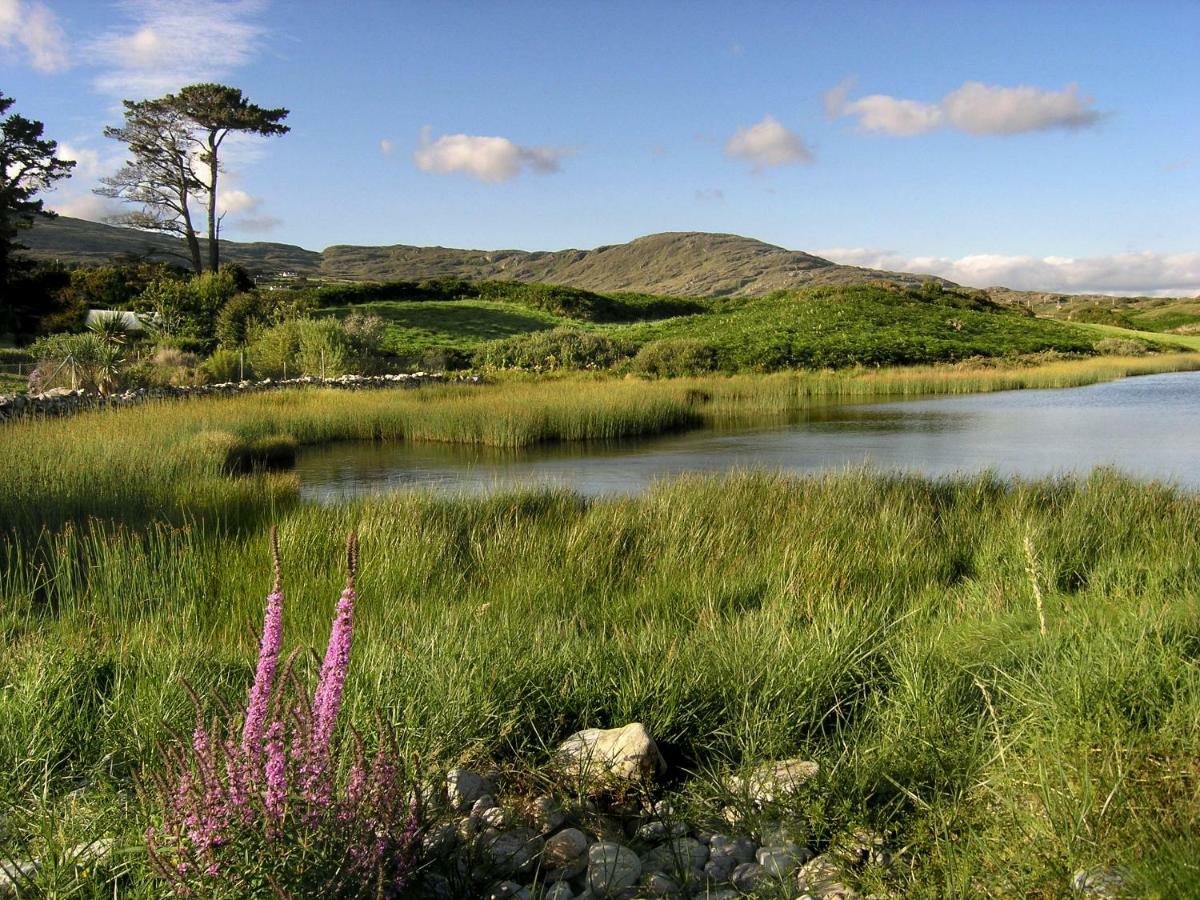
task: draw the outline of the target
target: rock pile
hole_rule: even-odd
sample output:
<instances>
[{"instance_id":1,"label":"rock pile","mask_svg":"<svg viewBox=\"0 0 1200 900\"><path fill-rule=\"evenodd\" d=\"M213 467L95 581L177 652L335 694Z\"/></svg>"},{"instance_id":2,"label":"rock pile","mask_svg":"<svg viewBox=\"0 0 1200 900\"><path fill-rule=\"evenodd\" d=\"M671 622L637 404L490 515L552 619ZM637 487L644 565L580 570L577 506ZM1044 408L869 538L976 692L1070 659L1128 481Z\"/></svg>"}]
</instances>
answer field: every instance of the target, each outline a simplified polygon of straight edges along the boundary
<instances>
[{"instance_id":1,"label":"rock pile","mask_svg":"<svg viewBox=\"0 0 1200 900\"><path fill-rule=\"evenodd\" d=\"M810 900L857 897L843 875L866 862L886 862L879 836L863 832L821 855L784 822L753 832L737 825L731 809L715 809L707 823L687 823L663 802L649 800L648 783L666 767L656 744L640 723L621 728L578 732L562 744L555 755L558 771L584 800L567 802L548 796L502 804L495 779L463 768L449 771L442 786L428 785L433 820L439 822L424 838L425 865L416 894L431 900L472 897L541 900L631 900L636 897L723 900L747 896L802 896ZM817 774L818 765L801 759L770 763L726 784L732 796L747 800L751 809L764 808L791 793Z\"/></svg>"},{"instance_id":2,"label":"rock pile","mask_svg":"<svg viewBox=\"0 0 1200 900\"><path fill-rule=\"evenodd\" d=\"M414 388L433 383L480 383L480 376L461 376L449 377L443 374L418 372L413 374L380 375L376 376L351 375L322 379L310 376L291 379L231 382L196 386L168 386L149 389L140 388L107 395L86 391L57 388L40 395L0 395L0 422L22 417L58 417L96 408L117 408L137 405L145 401L267 392L296 387L315 386L352 390L388 388Z\"/></svg>"}]
</instances>

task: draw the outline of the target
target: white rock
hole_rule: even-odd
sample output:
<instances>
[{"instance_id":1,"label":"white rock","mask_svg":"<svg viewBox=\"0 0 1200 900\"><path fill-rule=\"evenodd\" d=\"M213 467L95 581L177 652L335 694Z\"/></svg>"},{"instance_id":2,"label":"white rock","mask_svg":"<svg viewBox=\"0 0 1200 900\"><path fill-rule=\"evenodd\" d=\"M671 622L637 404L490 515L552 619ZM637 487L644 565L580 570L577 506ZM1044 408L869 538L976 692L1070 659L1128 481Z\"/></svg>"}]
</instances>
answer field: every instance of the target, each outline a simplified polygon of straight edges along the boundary
<instances>
[{"instance_id":1,"label":"white rock","mask_svg":"<svg viewBox=\"0 0 1200 900\"><path fill-rule=\"evenodd\" d=\"M566 881L557 881L547 887L542 896L542 900L573 900L574 894L572 889Z\"/></svg>"},{"instance_id":2,"label":"white rock","mask_svg":"<svg viewBox=\"0 0 1200 900\"><path fill-rule=\"evenodd\" d=\"M612 842L600 842L591 846L588 852L587 887L597 896L604 897L617 893L636 884L642 873L641 861L635 852L628 848Z\"/></svg>"},{"instance_id":3,"label":"white rock","mask_svg":"<svg viewBox=\"0 0 1200 900\"><path fill-rule=\"evenodd\" d=\"M629 781L648 779L665 768L665 764L653 739L641 723L632 723L621 728L607 729L589 729L572 734L558 749L557 756L564 771L587 782L608 780Z\"/></svg>"},{"instance_id":4,"label":"white rock","mask_svg":"<svg viewBox=\"0 0 1200 900\"><path fill-rule=\"evenodd\" d=\"M479 799L484 796L492 793L492 787L488 781L478 774L465 769L453 769L448 772L446 777L447 795L452 806L457 810L464 810L471 806Z\"/></svg>"},{"instance_id":5,"label":"white rock","mask_svg":"<svg viewBox=\"0 0 1200 900\"><path fill-rule=\"evenodd\" d=\"M735 776L729 780L728 785L730 792L738 796L743 796L760 805L771 803L796 793L802 785L816 776L819 771L819 764L801 759L789 759L760 766L745 776Z\"/></svg>"},{"instance_id":6,"label":"white rock","mask_svg":"<svg viewBox=\"0 0 1200 900\"><path fill-rule=\"evenodd\" d=\"M546 840L542 854L542 866L548 880L568 879L580 874L588 867L587 856L588 842L584 833L575 828L567 828L553 835Z\"/></svg>"},{"instance_id":7,"label":"white rock","mask_svg":"<svg viewBox=\"0 0 1200 900\"><path fill-rule=\"evenodd\" d=\"M515 828L498 834L486 841L485 849L492 863L498 872L508 874L527 871L532 868L542 851L544 842L540 836L530 828Z\"/></svg>"}]
</instances>

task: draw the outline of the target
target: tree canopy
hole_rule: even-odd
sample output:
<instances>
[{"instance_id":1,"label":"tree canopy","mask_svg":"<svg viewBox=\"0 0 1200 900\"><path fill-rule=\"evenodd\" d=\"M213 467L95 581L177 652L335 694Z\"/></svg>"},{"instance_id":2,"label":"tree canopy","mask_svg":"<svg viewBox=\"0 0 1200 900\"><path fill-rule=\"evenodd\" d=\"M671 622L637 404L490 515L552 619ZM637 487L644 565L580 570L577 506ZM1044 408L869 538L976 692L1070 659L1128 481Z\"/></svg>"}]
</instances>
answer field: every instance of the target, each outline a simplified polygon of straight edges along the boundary
<instances>
[{"instance_id":1,"label":"tree canopy","mask_svg":"<svg viewBox=\"0 0 1200 900\"><path fill-rule=\"evenodd\" d=\"M186 86L177 93L145 101L124 101L125 124L105 129L105 135L127 144L133 158L115 175L105 180L98 193L141 206L140 210L117 218L119 222L136 227L179 234L187 243L196 274L205 270L199 240L190 209L191 199L198 199L207 211L208 271L220 270L219 238L218 181L221 170L220 149L230 133L236 132L266 136L285 134L291 129L282 123L289 111L284 108L265 109L250 102L238 88L207 83Z\"/></svg>"},{"instance_id":2,"label":"tree canopy","mask_svg":"<svg viewBox=\"0 0 1200 900\"><path fill-rule=\"evenodd\" d=\"M0 328L20 329L17 313L19 291L12 289L13 267L11 253L17 246L16 237L20 229L30 227L38 215L53 215L44 210L43 201L36 195L69 175L76 162L58 158L55 154L57 143L44 137L44 124L14 113L0 119L0 296ZM0 117L4 117L15 101L0 92Z\"/></svg>"}]
</instances>

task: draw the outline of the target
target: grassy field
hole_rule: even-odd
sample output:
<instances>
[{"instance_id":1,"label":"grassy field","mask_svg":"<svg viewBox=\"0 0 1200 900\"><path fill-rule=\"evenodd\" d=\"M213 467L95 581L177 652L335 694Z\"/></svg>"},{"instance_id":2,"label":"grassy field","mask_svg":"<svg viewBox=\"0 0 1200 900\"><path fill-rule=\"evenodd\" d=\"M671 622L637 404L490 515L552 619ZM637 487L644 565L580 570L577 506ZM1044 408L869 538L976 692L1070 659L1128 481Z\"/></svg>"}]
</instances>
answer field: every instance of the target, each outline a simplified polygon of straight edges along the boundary
<instances>
[{"instance_id":1,"label":"grassy field","mask_svg":"<svg viewBox=\"0 0 1200 900\"><path fill-rule=\"evenodd\" d=\"M1200 368L1200 356L1077 359L1030 367L982 365L651 381L575 377L393 392L302 391L180 402L12 425L0 430L0 629L0 797L7 806L0 854L52 854L102 836L116 838L119 851L97 871L50 865L37 876L47 896L159 896L139 848L146 817L130 786L168 727L187 728L192 715L184 684L237 703L251 678L257 625L270 579L266 529L279 525L288 598L288 646L318 647L340 586L340 543L351 528L362 537L361 603L346 714L365 729L381 715L427 763L492 762L517 770L542 766L555 742L581 726L646 722L679 774L677 804L704 807L716 773L764 759L801 755L824 766L792 810L818 848L856 824L880 828L902 852L898 866L864 870L860 887L906 896L1065 896L1072 871L1090 865L1127 866L1142 896L1190 896L1200 889L1200 775L1194 751L1200 732L1200 498L1100 472L1087 479L1014 484L986 476L940 482L859 472L799 481L761 472L682 479L634 499L590 501L560 490L455 500L408 494L326 507L300 503L290 474L227 475L233 458L341 438L459 441L514 446L540 441L598 439L792 412L815 399L1075 385L1129 374Z\"/></svg>"},{"instance_id":2,"label":"grassy field","mask_svg":"<svg viewBox=\"0 0 1200 900\"><path fill-rule=\"evenodd\" d=\"M905 365L955 361L975 357L1001 357L1050 351L1091 354L1096 332L1069 323L1034 318L1012 308L997 306L973 292L877 285L833 286L781 292L764 297L703 300L598 294L553 286L486 283L482 286L454 282L432 288L410 285L395 289L403 299L387 299L389 286L339 289L328 296L328 313L342 317L352 310L376 313L390 323L384 349L399 357L416 358L431 351L451 352L464 362L487 341L509 339L554 327L566 327L610 338L627 347L630 357L649 342L682 340L701 343L719 371L730 373L866 365Z\"/></svg>"},{"instance_id":3,"label":"grassy field","mask_svg":"<svg viewBox=\"0 0 1200 900\"><path fill-rule=\"evenodd\" d=\"M354 527L362 537L360 623L348 699L350 720L366 727L381 713L422 758L539 766L554 742L578 727L641 720L659 737L675 769L697 773L680 802L707 795L706 773L757 760L802 754L825 767L794 809L817 847L852 824L871 824L905 850L899 867L863 873L864 887L914 896L1061 896L1076 867L1122 863L1135 873L1142 896L1188 897L1200 883L1200 776L1194 753L1200 734L1200 500L1102 474L1082 483L1048 482L1012 487L986 477L940 483L861 474L799 482L760 474L679 481L634 500L591 502L554 492L444 501L412 494L334 508L302 506L269 517L280 525L289 600L288 643L318 646L337 590L341 534ZM94 896L155 896L137 849L143 818L128 789L136 768L151 763L161 720L186 729L191 715L182 681L235 702L251 677L255 625L269 579L264 523L232 533L202 527L68 528L8 549L1 581L7 651L0 663L0 757L4 795L16 803L8 827L44 850L110 835L125 849L86 883L67 869L42 875L45 889Z\"/></svg>"}]
</instances>

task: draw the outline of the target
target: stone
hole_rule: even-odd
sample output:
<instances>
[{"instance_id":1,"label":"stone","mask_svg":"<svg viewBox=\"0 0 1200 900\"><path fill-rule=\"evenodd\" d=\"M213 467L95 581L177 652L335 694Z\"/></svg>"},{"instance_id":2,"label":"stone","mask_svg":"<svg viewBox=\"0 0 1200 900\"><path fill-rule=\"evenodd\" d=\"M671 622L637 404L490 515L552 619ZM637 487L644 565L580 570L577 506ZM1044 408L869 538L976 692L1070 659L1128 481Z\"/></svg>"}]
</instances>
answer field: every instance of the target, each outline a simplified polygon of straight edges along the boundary
<instances>
[{"instance_id":1,"label":"stone","mask_svg":"<svg viewBox=\"0 0 1200 900\"><path fill-rule=\"evenodd\" d=\"M584 833L575 828L567 828L553 835L545 841L542 856L542 867L548 880L570 879L582 873L588 866L587 850L588 842Z\"/></svg>"},{"instance_id":2,"label":"stone","mask_svg":"<svg viewBox=\"0 0 1200 900\"><path fill-rule=\"evenodd\" d=\"M640 885L641 893L656 897L677 897L681 895L681 888L678 882L661 872L653 872L643 876Z\"/></svg>"},{"instance_id":3,"label":"stone","mask_svg":"<svg viewBox=\"0 0 1200 900\"><path fill-rule=\"evenodd\" d=\"M714 855L704 864L703 872L705 879L710 883L721 883L729 881L734 870L740 863L731 856L723 855Z\"/></svg>"},{"instance_id":4,"label":"stone","mask_svg":"<svg viewBox=\"0 0 1200 900\"><path fill-rule=\"evenodd\" d=\"M0 896L32 896L31 892L27 893L31 881L36 875L39 869L38 863L33 861L5 861L0 863Z\"/></svg>"},{"instance_id":5,"label":"stone","mask_svg":"<svg viewBox=\"0 0 1200 900\"><path fill-rule=\"evenodd\" d=\"M849 836L839 843L837 851L839 857L852 867L857 867L869 864L886 865L890 862L890 856L884 848L885 842L883 836L872 830L864 828L856 828Z\"/></svg>"},{"instance_id":6,"label":"stone","mask_svg":"<svg viewBox=\"0 0 1200 900\"><path fill-rule=\"evenodd\" d=\"M748 799L760 806L772 803L794 794L807 782L818 774L820 764L800 759L790 759L761 765L745 776L736 776L730 779L727 786L731 793Z\"/></svg>"},{"instance_id":7,"label":"stone","mask_svg":"<svg viewBox=\"0 0 1200 900\"><path fill-rule=\"evenodd\" d=\"M501 829L507 826L510 822L510 817L502 808L494 806L485 809L481 812L477 814L473 812L472 816L480 821L486 827Z\"/></svg>"},{"instance_id":8,"label":"stone","mask_svg":"<svg viewBox=\"0 0 1200 900\"><path fill-rule=\"evenodd\" d=\"M545 835L561 827L566 820L566 814L556 800L547 796L542 796L534 799L530 806L530 817L534 825Z\"/></svg>"},{"instance_id":9,"label":"stone","mask_svg":"<svg viewBox=\"0 0 1200 900\"><path fill-rule=\"evenodd\" d=\"M746 836L732 836L720 834L714 834L710 839L709 844L711 859L720 856L728 856L732 858L738 863L754 862L757 847L752 839Z\"/></svg>"},{"instance_id":10,"label":"stone","mask_svg":"<svg viewBox=\"0 0 1200 900\"><path fill-rule=\"evenodd\" d=\"M1072 886L1075 891L1085 897L1096 898L1117 898L1125 895L1129 888L1127 874L1119 868L1101 867L1094 867L1076 872L1072 880Z\"/></svg>"},{"instance_id":11,"label":"stone","mask_svg":"<svg viewBox=\"0 0 1200 900\"><path fill-rule=\"evenodd\" d=\"M820 855L802 865L797 874L796 881L799 891L820 898L835 896L853 896L853 892L843 884L841 870L827 855Z\"/></svg>"},{"instance_id":12,"label":"stone","mask_svg":"<svg viewBox=\"0 0 1200 900\"><path fill-rule=\"evenodd\" d=\"M545 842L536 832L528 828L514 828L509 830L499 832L484 843L484 850L498 873L509 874L529 871L541 855Z\"/></svg>"},{"instance_id":13,"label":"stone","mask_svg":"<svg viewBox=\"0 0 1200 900\"><path fill-rule=\"evenodd\" d=\"M572 735L558 747L557 758L564 772L589 783L608 781L637 781L650 779L657 773L665 770L665 763L653 739L642 724L635 722L620 728L583 730Z\"/></svg>"},{"instance_id":14,"label":"stone","mask_svg":"<svg viewBox=\"0 0 1200 900\"><path fill-rule=\"evenodd\" d=\"M685 836L688 830L687 825L681 821L667 822L657 820L644 823L637 828L635 835L639 840L649 843L661 842L673 838Z\"/></svg>"},{"instance_id":15,"label":"stone","mask_svg":"<svg viewBox=\"0 0 1200 900\"><path fill-rule=\"evenodd\" d=\"M609 897L635 885L642 874L641 861L635 852L625 846L612 842L600 842L591 846L588 851L587 888L598 897Z\"/></svg>"},{"instance_id":16,"label":"stone","mask_svg":"<svg viewBox=\"0 0 1200 900\"><path fill-rule=\"evenodd\" d=\"M422 847L426 856L433 857L444 856L458 844L458 830L453 822L443 822L427 831L422 838Z\"/></svg>"},{"instance_id":17,"label":"stone","mask_svg":"<svg viewBox=\"0 0 1200 900\"><path fill-rule=\"evenodd\" d=\"M548 886L542 894L542 900L573 900L574 896L574 892L570 886L566 881L557 881Z\"/></svg>"},{"instance_id":18,"label":"stone","mask_svg":"<svg viewBox=\"0 0 1200 900\"><path fill-rule=\"evenodd\" d=\"M709 848L692 838L683 837L673 839L645 854L643 858L643 870L673 873L684 873L702 870L709 857Z\"/></svg>"},{"instance_id":19,"label":"stone","mask_svg":"<svg viewBox=\"0 0 1200 900\"><path fill-rule=\"evenodd\" d=\"M106 860L110 857L115 846L115 841L111 838L101 838L95 841L79 844L67 851L65 857L74 867L83 868L93 866Z\"/></svg>"},{"instance_id":20,"label":"stone","mask_svg":"<svg viewBox=\"0 0 1200 900\"><path fill-rule=\"evenodd\" d=\"M707 890L693 895L693 900L737 900L740 895L735 889L728 889Z\"/></svg>"},{"instance_id":21,"label":"stone","mask_svg":"<svg viewBox=\"0 0 1200 900\"><path fill-rule=\"evenodd\" d=\"M813 858L813 853L806 848L795 844L784 844L786 845L759 848L756 855L756 861L766 869L775 877L781 879L790 875L803 864Z\"/></svg>"},{"instance_id":22,"label":"stone","mask_svg":"<svg viewBox=\"0 0 1200 900\"><path fill-rule=\"evenodd\" d=\"M483 796L493 793L493 787L481 775L465 769L452 769L447 773L446 780L447 796L453 808L459 811L464 811L470 807Z\"/></svg>"},{"instance_id":23,"label":"stone","mask_svg":"<svg viewBox=\"0 0 1200 900\"><path fill-rule=\"evenodd\" d=\"M488 900L507 900L507 898L521 898L521 900L530 900L530 894L529 890L516 883L509 881L502 881L492 886L483 896Z\"/></svg>"},{"instance_id":24,"label":"stone","mask_svg":"<svg viewBox=\"0 0 1200 900\"><path fill-rule=\"evenodd\" d=\"M771 874L762 866L756 863L742 863L735 868L730 879L732 886L739 891L750 892L773 881Z\"/></svg>"}]
</instances>

